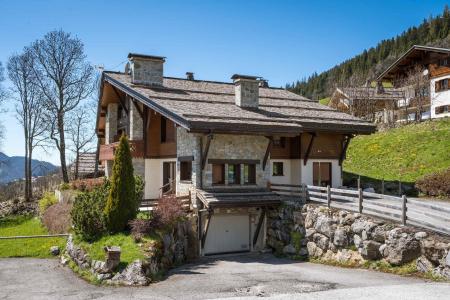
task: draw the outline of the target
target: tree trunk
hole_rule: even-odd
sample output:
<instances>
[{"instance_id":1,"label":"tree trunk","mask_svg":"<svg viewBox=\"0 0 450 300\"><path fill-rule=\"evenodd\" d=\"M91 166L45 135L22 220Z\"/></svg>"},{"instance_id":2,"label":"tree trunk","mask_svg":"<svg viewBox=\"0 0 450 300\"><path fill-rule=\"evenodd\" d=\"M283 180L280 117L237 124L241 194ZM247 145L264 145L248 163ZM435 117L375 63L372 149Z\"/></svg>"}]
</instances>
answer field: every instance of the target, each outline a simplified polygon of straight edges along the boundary
<instances>
[{"instance_id":1,"label":"tree trunk","mask_svg":"<svg viewBox=\"0 0 450 300\"><path fill-rule=\"evenodd\" d=\"M65 141L64 122L64 118L62 113L59 113L57 123L58 126L59 142L60 161L61 165L61 171L63 179L63 182L68 183L69 181L67 167L66 162L65 147L66 149Z\"/></svg>"},{"instance_id":2,"label":"tree trunk","mask_svg":"<svg viewBox=\"0 0 450 300\"><path fill-rule=\"evenodd\" d=\"M29 167L28 160L29 156L28 151L28 139L27 132L25 129L25 150L24 169L24 176L25 180L24 185L24 198L27 202L31 200L29 197L29 175L28 177L29 171Z\"/></svg>"},{"instance_id":3,"label":"tree trunk","mask_svg":"<svg viewBox=\"0 0 450 300\"><path fill-rule=\"evenodd\" d=\"M79 167L79 152L80 152L78 148L76 151L76 155L75 170L75 175L74 173L75 179L78 179Z\"/></svg>"},{"instance_id":4,"label":"tree trunk","mask_svg":"<svg viewBox=\"0 0 450 300\"><path fill-rule=\"evenodd\" d=\"M31 143L29 144L28 163L28 185L28 197L30 201L33 199L32 180L32 151L33 151Z\"/></svg>"}]
</instances>

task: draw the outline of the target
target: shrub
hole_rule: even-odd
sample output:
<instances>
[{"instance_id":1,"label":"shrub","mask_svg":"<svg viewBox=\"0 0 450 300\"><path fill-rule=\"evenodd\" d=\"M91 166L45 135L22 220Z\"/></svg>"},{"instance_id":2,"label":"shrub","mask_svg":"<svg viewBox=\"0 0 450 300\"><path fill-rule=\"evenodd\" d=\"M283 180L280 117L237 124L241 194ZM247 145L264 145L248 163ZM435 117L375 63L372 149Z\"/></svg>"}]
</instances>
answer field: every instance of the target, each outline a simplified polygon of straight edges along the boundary
<instances>
[{"instance_id":1,"label":"shrub","mask_svg":"<svg viewBox=\"0 0 450 300\"><path fill-rule=\"evenodd\" d=\"M90 192L84 192L79 194L75 199L71 213L72 221L74 227L74 231L82 237L83 239L88 241L93 240L101 235L105 230L105 220L104 211L109 189L109 181L105 180L102 186L95 188Z\"/></svg>"},{"instance_id":2,"label":"shrub","mask_svg":"<svg viewBox=\"0 0 450 300\"><path fill-rule=\"evenodd\" d=\"M128 222L136 217L138 206L136 199L136 192L135 179L133 172L132 160L128 140L126 136L122 135L120 139L119 144L116 150L112 172L110 189L105 209L105 213L107 225L107 229L112 233L123 231L128 224Z\"/></svg>"},{"instance_id":3,"label":"shrub","mask_svg":"<svg viewBox=\"0 0 450 300\"><path fill-rule=\"evenodd\" d=\"M58 203L58 201L56 197L53 193L49 192L45 192L43 196L39 201L39 210L41 217L49 207L57 203Z\"/></svg>"},{"instance_id":4,"label":"shrub","mask_svg":"<svg viewBox=\"0 0 450 300\"><path fill-rule=\"evenodd\" d=\"M102 186L104 182L105 178L100 177L102 178L97 178L83 179L75 180L70 183L72 189L82 191L92 191L94 188Z\"/></svg>"},{"instance_id":5,"label":"shrub","mask_svg":"<svg viewBox=\"0 0 450 300\"><path fill-rule=\"evenodd\" d=\"M421 178L417 181L415 185L418 190L423 193L430 196L435 196L450 197L450 168L442 171L427 175Z\"/></svg>"},{"instance_id":6,"label":"shrub","mask_svg":"<svg viewBox=\"0 0 450 300\"><path fill-rule=\"evenodd\" d=\"M59 187L59 190L63 191L68 190L69 190L71 186L69 185L71 184L67 183L63 182L65 183L61 183Z\"/></svg>"},{"instance_id":7,"label":"shrub","mask_svg":"<svg viewBox=\"0 0 450 300\"><path fill-rule=\"evenodd\" d=\"M45 225L49 232L53 234L62 233L66 233L70 230L71 226L71 220L70 213L73 206L69 203L64 203L60 202L49 207L44 213L42 219L43 224Z\"/></svg>"},{"instance_id":8,"label":"shrub","mask_svg":"<svg viewBox=\"0 0 450 300\"><path fill-rule=\"evenodd\" d=\"M174 196L166 196L158 199L158 204L156 208L154 213L154 217L158 220L158 227L166 228L170 228L174 226L177 222L186 217L186 213L182 206L182 202Z\"/></svg>"}]
</instances>

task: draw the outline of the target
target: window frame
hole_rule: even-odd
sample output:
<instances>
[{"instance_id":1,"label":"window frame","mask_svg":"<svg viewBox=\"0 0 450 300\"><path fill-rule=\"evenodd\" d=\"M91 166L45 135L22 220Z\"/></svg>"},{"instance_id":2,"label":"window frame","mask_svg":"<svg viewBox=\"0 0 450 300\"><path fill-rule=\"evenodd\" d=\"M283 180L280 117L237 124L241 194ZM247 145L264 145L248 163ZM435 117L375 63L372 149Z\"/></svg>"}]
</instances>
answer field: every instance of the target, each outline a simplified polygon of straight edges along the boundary
<instances>
[{"instance_id":1,"label":"window frame","mask_svg":"<svg viewBox=\"0 0 450 300\"><path fill-rule=\"evenodd\" d=\"M272 176L277 177L285 176L284 175L284 163L279 161L276 161L272 162ZM281 173L275 173L275 170L277 169L278 171L278 168L276 168L275 167L276 163L279 167L281 164Z\"/></svg>"},{"instance_id":2,"label":"window frame","mask_svg":"<svg viewBox=\"0 0 450 300\"><path fill-rule=\"evenodd\" d=\"M192 182L192 161L180 161L180 182Z\"/></svg>"},{"instance_id":3,"label":"window frame","mask_svg":"<svg viewBox=\"0 0 450 300\"><path fill-rule=\"evenodd\" d=\"M214 185L225 185L226 182L225 177L226 179L225 168L225 164L211 164L212 172L212 177L211 184ZM215 168L219 167L221 168L222 177L221 175L222 179L220 182L215 182L215 175L214 177L215 172Z\"/></svg>"},{"instance_id":4,"label":"window frame","mask_svg":"<svg viewBox=\"0 0 450 300\"><path fill-rule=\"evenodd\" d=\"M244 164L244 180L243 184L246 185L256 185L256 164ZM248 168L247 175L246 174L246 168ZM250 173L251 169L253 170L252 173ZM253 180L250 180L251 179Z\"/></svg>"},{"instance_id":5,"label":"window frame","mask_svg":"<svg viewBox=\"0 0 450 300\"><path fill-rule=\"evenodd\" d=\"M241 183L241 165L239 164L228 164L227 177L228 181L228 185L240 185ZM235 170L231 176L232 179L233 177L234 182L230 183L230 167Z\"/></svg>"}]
</instances>

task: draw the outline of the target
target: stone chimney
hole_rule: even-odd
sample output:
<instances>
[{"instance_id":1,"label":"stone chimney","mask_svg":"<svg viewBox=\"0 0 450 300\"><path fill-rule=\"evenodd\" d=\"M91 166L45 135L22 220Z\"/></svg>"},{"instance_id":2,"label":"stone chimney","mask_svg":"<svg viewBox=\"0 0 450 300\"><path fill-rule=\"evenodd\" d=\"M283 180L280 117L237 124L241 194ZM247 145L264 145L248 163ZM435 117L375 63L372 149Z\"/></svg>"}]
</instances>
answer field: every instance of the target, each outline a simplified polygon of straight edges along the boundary
<instances>
[{"instance_id":1,"label":"stone chimney","mask_svg":"<svg viewBox=\"0 0 450 300\"><path fill-rule=\"evenodd\" d=\"M163 82L163 66L165 61L165 57L157 56L146 55L131 53L128 55L129 63L129 67L131 75L131 82L134 84L152 86L162 86Z\"/></svg>"},{"instance_id":2,"label":"stone chimney","mask_svg":"<svg viewBox=\"0 0 450 300\"><path fill-rule=\"evenodd\" d=\"M192 72L186 72L186 79L189 80L194 80L194 73Z\"/></svg>"},{"instance_id":3,"label":"stone chimney","mask_svg":"<svg viewBox=\"0 0 450 300\"><path fill-rule=\"evenodd\" d=\"M258 108L259 104L259 78L261 77L235 74L230 78L234 80L235 88L235 104L240 107L247 108Z\"/></svg>"}]
</instances>

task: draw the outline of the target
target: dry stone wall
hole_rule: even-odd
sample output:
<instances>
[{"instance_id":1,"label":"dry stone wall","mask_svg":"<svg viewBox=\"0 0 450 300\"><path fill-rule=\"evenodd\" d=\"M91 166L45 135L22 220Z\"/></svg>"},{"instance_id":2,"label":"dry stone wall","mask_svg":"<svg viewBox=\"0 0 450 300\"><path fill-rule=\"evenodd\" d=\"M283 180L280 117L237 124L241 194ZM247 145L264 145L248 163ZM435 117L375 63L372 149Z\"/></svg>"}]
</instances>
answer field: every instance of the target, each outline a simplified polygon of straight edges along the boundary
<instances>
[{"instance_id":1,"label":"dry stone wall","mask_svg":"<svg viewBox=\"0 0 450 300\"><path fill-rule=\"evenodd\" d=\"M268 236L267 243L276 253L286 255L290 257L304 259L308 257L337 262L344 264L361 265L368 261L382 260L393 266L400 266L414 261L419 272L428 273L450 279L450 239L445 237L430 233L414 227L402 226L364 216L360 214L308 204L303 206L291 204L286 204L277 209L272 209L268 214Z\"/></svg>"}]
</instances>

